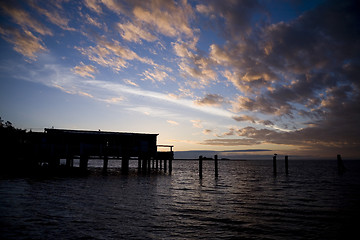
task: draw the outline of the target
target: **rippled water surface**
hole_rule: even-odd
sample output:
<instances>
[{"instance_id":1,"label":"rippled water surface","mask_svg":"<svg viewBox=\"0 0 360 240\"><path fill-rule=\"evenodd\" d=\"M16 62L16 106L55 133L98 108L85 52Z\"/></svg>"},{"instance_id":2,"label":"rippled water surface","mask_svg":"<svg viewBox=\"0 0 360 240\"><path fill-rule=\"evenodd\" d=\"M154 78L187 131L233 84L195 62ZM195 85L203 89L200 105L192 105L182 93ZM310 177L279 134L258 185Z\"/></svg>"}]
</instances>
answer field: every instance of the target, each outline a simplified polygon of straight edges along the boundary
<instances>
[{"instance_id":1,"label":"rippled water surface","mask_svg":"<svg viewBox=\"0 0 360 240\"><path fill-rule=\"evenodd\" d=\"M284 174L283 166L279 160L277 176L273 176L272 161L223 161L219 163L219 178L215 179L213 171L213 162L204 162L203 180L198 178L198 163L194 161L174 161L172 175L162 173L154 174L137 174L135 170L127 176L118 174L119 169L111 169L107 176L98 175L96 170L87 177L52 177L40 178L0 177L0 239L347 239L351 238L358 239L360 208L360 161L345 161L346 172L339 175L335 161L289 161L289 175Z\"/></svg>"}]
</instances>

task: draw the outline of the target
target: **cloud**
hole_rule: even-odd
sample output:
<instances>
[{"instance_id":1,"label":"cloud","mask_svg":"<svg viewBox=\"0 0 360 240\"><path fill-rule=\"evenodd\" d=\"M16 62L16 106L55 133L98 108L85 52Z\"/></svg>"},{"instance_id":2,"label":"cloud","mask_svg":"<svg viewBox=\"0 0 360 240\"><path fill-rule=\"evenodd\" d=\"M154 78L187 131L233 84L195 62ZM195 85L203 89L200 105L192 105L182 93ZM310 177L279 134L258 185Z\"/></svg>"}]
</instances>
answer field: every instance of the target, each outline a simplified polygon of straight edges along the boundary
<instances>
[{"instance_id":1,"label":"cloud","mask_svg":"<svg viewBox=\"0 0 360 240\"><path fill-rule=\"evenodd\" d=\"M110 10L114 11L114 12L119 14L123 12L124 10L123 11L123 6L119 1L113 0L101 0L102 3Z\"/></svg>"},{"instance_id":2,"label":"cloud","mask_svg":"<svg viewBox=\"0 0 360 240\"><path fill-rule=\"evenodd\" d=\"M40 7L37 1L33 0L29 2L31 6L37 10L40 13L48 18L50 22L51 22L64 30L73 31L75 31L75 29L68 26L68 24L70 20L64 16L64 13L60 14L59 11L59 9L54 7L49 4L50 2L47 4L46 4L48 9L47 9ZM52 10L51 12L49 9L50 7Z\"/></svg>"},{"instance_id":3,"label":"cloud","mask_svg":"<svg viewBox=\"0 0 360 240\"><path fill-rule=\"evenodd\" d=\"M20 8L16 6L10 5L7 1L7 3L2 2L1 4L0 2L0 6L4 11L7 15L11 16L14 22L19 25L24 29L24 33L30 30L34 31L42 35L53 35L52 31L46 27L41 23L29 15L27 12Z\"/></svg>"},{"instance_id":4,"label":"cloud","mask_svg":"<svg viewBox=\"0 0 360 240\"><path fill-rule=\"evenodd\" d=\"M79 91L78 94L82 96L93 98L93 95L90 94L82 91Z\"/></svg>"},{"instance_id":5,"label":"cloud","mask_svg":"<svg viewBox=\"0 0 360 240\"><path fill-rule=\"evenodd\" d=\"M103 26L102 23L98 22L98 20L92 17L88 14L86 14L86 19L88 23L97 27L100 28Z\"/></svg>"},{"instance_id":6,"label":"cloud","mask_svg":"<svg viewBox=\"0 0 360 240\"><path fill-rule=\"evenodd\" d=\"M190 26L189 19L194 18L194 14L191 6L185 1L180 2L176 3L174 1L161 0L157 1L140 1L139 4L134 7L133 12L136 19L143 22L155 27L156 31L157 31L166 36L175 37L183 35L189 38L193 37L194 34L192 29Z\"/></svg>"},{"instance_id":7,"label":"cloud","mask_svg":"<svg viewBox=\"0 0 360 240\"><path fill-rule=\"evenodd\" d=\"M30 31L26 30L23 32L18 31L20 30L14 29L5 29L0 27L0 32L4 39L10 43L14 45L14 50L22 55L27 57L32 60L36 60L37 58L36 54L40 52L45 51L47 50L40 39L33 35Z\"/></svg>"},{"instance_id":8,"label":"cloud","mask_svg":"<svg viewBox=\"0 0 360 240\"><path fill-rule=\"evenodd\" d=\"M202 120L191 120L191 121L193 125L193 127L198 128L203 128L202 124Z\"/></svg>"},{"instance_id":9,"label":"cloud","mask_svg":"<svg viewBox=\"0 0 360 240\"><path fill-rule=\"evenodd\" d=\"M117 26L119 30L121 35L125 40L138 43L141 43L141 39L151 42L157 40L157 37L156 37L144 29L140 26L138 26L130 22L125 23L127 24L118 23Z\"/></svg>"},{"instance_id":10,"label":"cloud","mask_svg":"<svg viewBox=\"0 0 360 240\"><path fill-rule=\"evenodd\" d=\"M187 99L175 98L171 97L167 94L161 93L162 92L151 91L139 88L130 87L122 84L112 82L95 80L88 80L83 82L84 86L90 86L94 87L98 91L104 91L108 94L113 94L117 95L129 94L135 96L139 96L155 100L160 101L167 104L173 104L207 114L227 118L231 117L231 112L221 109L208 106L198 106L192 103L192 101Z\"/></svg>"},{"instance_id":11,"label":"cloud","mask_svg":"<svg viewBox=\"0 0 360 240\"><path fill-rule=\"evenodd\" d=\"M325 108L327 102L336 97L331 89L337 89L344 85L350 86L346 94L355 96L359 88L359 71L343 71L348 65L356 66L359 61L360 46L353 40L359 38L360 34L354 23L359 21L359 16L355 12L356 7L353 1L336 2L331 0L287 23L281 22L273 24L265 24L249 34L245 34L242 39L231 38L222 46L213 44L210 48L209 57L218 65L226 68L221 74L241 92L233 102L234 111L248 111L279 116L297 117L299 116L322 120L325 112L331 115L332 108ZM207 15L211 8L219 10L221 16L229 16L224 14L221 7L215 8L210 6L201 10ZM238 22L228 20L229 29L235 29L237 26L229 26ZM344 99L338 98L338 101L344 102ZM345 101L352 101L348 97Z\"/></svg>"},{"instance_id":12,"label":"cloud","mask_svg":"<svg viewBox=\"0 0 360 240\"><path fill-rule=\"evenodd\" d=\"M88 57L91 61L95 62L100 65L105 67L109 67L118 72L123 68L126 68L128 65L127 61L132 60L137 60L146 64L155 65L151 59L145 58L139 56L133 51L121 45L118 41L114 40L112 42L102 39L100 39L95 47L91 46L87 48L74 47L84 55Z\"/></svg>"},{"instance_id":13,"label":"cloud","mask_svg":"<svg viewBox=\"0 0 360 240\"><path fill-rule=\"evenodd\" d=\"M110 103L114 103L112 104L121 102L125 99L123 97L111 97L113 98L106 99L103 101Z\"/></svg>"},{"instance_id":14,"label":"cloud","mask_svg":"<svg viewBox=\"0 0 360 240\"><path fill-rule=\"evenodd\" d=\"M203 132L203 134L207 135L212 133L212 130L208 129L205 129L201 132Z\"/></svg>"},{"instance_id":15,"label":"cloud","mask_svg":"<svg viewBox=\"0 0 360 240\"><path fill-rule=\"evenodd\" d=\"M194 103L200 105L218 106L220 106L226 102L226 100L221 96L217 94L206 94L203 98L195 101Z\"/></svg>"},{"instance_id":16,"label":"cloud","mask_svg":"<svg viewBox=\"0 0 360 240\"><path fill-rule=\"evenodd\" d=\"M134 87L138 87L140 86L136 83L128 79L125 79L124 82L129 85L136 86Z\"/></svg>"},{"instance_id":17,"label":"cloud","mask_svg":"<svg viewBox=\"0 0 360 240\"><path fill-rule=\"evenodd\" d=\"M259 1L253 0L226 1L225 1L209 0L211 1L206 1L206 5L204 4L198 4L195 9L200 13L209 16L217 26L217 28L223 32L224 36L227 36L232 39L241 37L238 35L243 35L244 33L249 34L253 31L251 23L256 13L264 12L264 8L259 4Z\"/></svg>"},{"instance_id":18,"label":"cloud","mask_svg":"<svg viewBox=\"0 0 360 240\"><path fill-rule=\"evenodd\" d=\"M260 144L260 142L252 139L208 139L204 141L200 144L215 146L234 146L249 145L253 145Z\"/></svg>"},{"instance_id":19,"label":"cloud","mask_svg":"<svg viewBox=\"0 0 360 240\"><path fill-rule=\"evenodd\" d=\"M102 9L99 3L99 0L85 0L84 2L86 7L92 10L93 11L98 13L102 13Z\"/></svg>"},{"instance_id":20,"label":"cloud","mask_svg":"<svg viewBox=\"0 0 360 240\"><path fill-rule=\"evenodd\" d=\"M168 123L172 125L179 125L179 123L175 121L171 120L167 120L167 124Z\"/></svg>"},{"instance_id":21,"label":"cloud","mask_svg":"<svg viewBox=\"0 0 360 240\"><path fill-rule=\"evenodd\" d=\"M78 66L76 66L71 70L75 73L83 77L89 77L94 78L94 76L93 74L97 72L97 70L94 66L90 65L86 65L82 62L79 63L82 65Z\"/></svg>"},{"instance_id":22,"label":"cloud","mask_svg":"<svg viewBox=\"0 0 360 240\"><path fill-rule=\"evenodd\" d=\"M212 68L213 64L212 60L198 53L192 51L190 50L194 47L184 42L177 42L173 44L173 48L176 54L176 55L180 57L179 68L182 73L185 77L191 77L192 79L187 79L187 84L193 88L201 88L207 86L212 82L213 82L217 79L217 75L216 71Z\"/></svg>"},{"instance_id":23,"label":"cloud","mask_svg":"<svg viewBox=\"0 0 360 240\"><path fill-rule=\"evenodd\" d=\"M123 6L119 1L109 0L85 0L85 6L91 10L99 14L101 14L103 13L102 4L107 8L112 11L119 14L123 12Z\"/></svg>"},{"instance_id":24,"label":"cloud","mask_svg":"<svg viewBox=\"0 0 360 240\"><path fill-rule=\"evenodd\" d=\"M349 120L344 120L343 117L334 117L322 122L322 125L312 125L309 127L294 131L281 131L270 129L257 129L253 127L238 128L230 128L229 131L220 136L238 136L238 139L224 139L222 138L205 140L202 144L211 145L230 146L260 144L268 144L287 145L292 146L298 150L307 150L312 149L313 153L320 155L324 155L329 154L334 156L338 153L344 152L349 156L356 157L358 152L358 148L360 145L360 140L358 136L359 130L352 128L353 124L350 127L341 125ZM358 119L360 114L357 112L353 112L353 118ZM358 106L357 108L352 110L360 110ZM350 108L354 106L346 106ZM333 127L335 126L342 126L342 127Z\"/></svg>"},{"instance_id":25,"label":"cloud","mask_svg":"<svg viewBox=\"0 0 360 240\"><path fill-rule=\"evenodd\" d=\"M154 70L145 70L142 75L144 76L144 79L146 79L150 80L155 83L156 82L163 82L170 76L167 73L156 68L152 69Z\"/></svg>"},{"instance_id":26,"label":"cloud","mask_svg":"<svg viewBox=\"0 0 360 240\"><path fill-rule=\"evenodd\" d=\"M242 121L249 121L253 123L254 123L259 119L246 115L242 115L240 116L233 116L232 118L237 121L241 122Z\"/></svg>"}]
</instances>

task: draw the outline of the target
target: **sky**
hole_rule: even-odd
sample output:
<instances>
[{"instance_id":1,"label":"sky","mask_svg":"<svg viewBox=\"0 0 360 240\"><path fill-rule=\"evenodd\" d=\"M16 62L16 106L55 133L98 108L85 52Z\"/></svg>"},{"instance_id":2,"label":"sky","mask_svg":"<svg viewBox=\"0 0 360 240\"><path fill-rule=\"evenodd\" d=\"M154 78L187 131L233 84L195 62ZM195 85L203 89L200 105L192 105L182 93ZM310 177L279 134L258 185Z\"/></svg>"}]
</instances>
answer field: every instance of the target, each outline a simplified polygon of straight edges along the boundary
<instances>
[{"instance_id":1,"label":"sky","mask_svg":"<svg viewBox=\"0 0 360 240\"><path fill-rule=\"evenodd\" d=\"M306 1L268 0L188 1L156 0L142 1L92 0L76 1L64 0L42 1L38 0L10 1L0 0L0 115L3 120L10 121L16 127L39 132L48 127L74 129L148 133L158 133L158 144L173 144L175 152L197 154L203 151L215 152L226 158L257 158L271 156L275 153L296 158L335 158L338 153L345 158L360 158L360 9L358 1L334 1L316 0Z\"/></svg>"}]
</instances>

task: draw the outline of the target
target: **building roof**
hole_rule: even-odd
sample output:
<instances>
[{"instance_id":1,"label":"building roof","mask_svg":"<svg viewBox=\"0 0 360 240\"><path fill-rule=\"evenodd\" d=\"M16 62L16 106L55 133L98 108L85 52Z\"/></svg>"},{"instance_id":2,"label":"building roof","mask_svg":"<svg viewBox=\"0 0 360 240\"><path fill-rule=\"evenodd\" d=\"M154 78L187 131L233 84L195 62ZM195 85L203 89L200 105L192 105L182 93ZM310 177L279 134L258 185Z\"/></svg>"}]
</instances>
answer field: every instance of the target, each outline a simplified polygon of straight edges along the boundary
<instances>
[{"instance_id":1,"label":"building roof","mask_svg":"<svg viewBox=\"0 0 360 240\"><path fill-rule=\"evenodd\" d=\"M44 129L46 133L55 134L71 134L90 135L113 135L124 136L139 135L143 135L156 136L160 134L139 133L119 132L112 132L97 130L99 131L81 130L62 129L46 128Z\"/></svg>"}]
</instances>

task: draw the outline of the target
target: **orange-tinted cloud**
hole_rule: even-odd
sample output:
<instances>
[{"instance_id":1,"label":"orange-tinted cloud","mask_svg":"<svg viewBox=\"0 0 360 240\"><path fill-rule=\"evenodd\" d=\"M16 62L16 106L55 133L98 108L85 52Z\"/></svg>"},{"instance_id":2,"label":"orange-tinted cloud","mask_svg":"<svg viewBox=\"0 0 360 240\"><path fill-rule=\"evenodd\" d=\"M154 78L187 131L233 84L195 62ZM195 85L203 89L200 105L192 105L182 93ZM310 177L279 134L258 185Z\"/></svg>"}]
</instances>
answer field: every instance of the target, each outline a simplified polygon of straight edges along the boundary
<instances>
[{"instance_id":1,"label":"orange-tinted cloud","mask_svg":"<svg viewBox=\"0 0 360 240\"><path fill-rule=\"evenodd\" d=\"M94 66L90 65L86 65L82 62L79 64L81 64L80 66L76 66L71 70L75 73L83 77L89 77L94 78L94 76L93 74L97 72L97 70Z\"/></svg>"},{"instance_id":2,"label":"orange-tinted cloud","mask_svg":"<svg viewBox=\"0 0 360 240\"><path fill-rule=\"evenodd\" d=\"M15 51L32 60L36 60L37 58L37 54L40 52L47 50L46 48L40 39L32 34L30 31L26 30L22 32L16 29L5 29L0 27L0 32L3 38L10 43L14 45L14 49Z\"/></svg>"}]
</instances>

